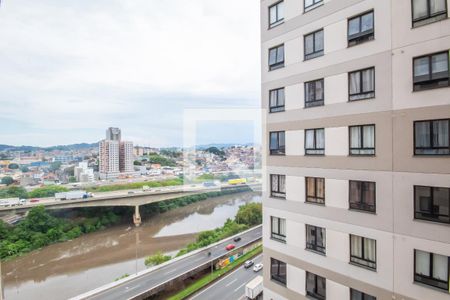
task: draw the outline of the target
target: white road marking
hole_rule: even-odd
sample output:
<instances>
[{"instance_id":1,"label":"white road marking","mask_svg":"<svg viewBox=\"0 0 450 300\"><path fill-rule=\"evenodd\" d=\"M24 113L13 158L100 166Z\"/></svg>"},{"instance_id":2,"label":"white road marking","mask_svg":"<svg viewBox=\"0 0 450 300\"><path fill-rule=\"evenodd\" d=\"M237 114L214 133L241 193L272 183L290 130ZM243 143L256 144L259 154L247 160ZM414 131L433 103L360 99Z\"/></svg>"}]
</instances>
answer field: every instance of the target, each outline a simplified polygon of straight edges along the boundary
<instances>
[{"instance_id":1,"label":"white road marking","mask_svg":"<svg viewBox=\"0 0 450 300\"><path fill-rule=\"evenodd\" d=\"M240 286L234 290L234 292L236 292L240 289L245 285L248 284L246 282L242 284Z\"/></svg>"},{"instance_id":2,"label":"white road marking","mask_svg":"<svg viewBox=\"0 0 450 300\"><path fill-rule=\"evenodd\" d=\"M164 273L164 275L166 275L174 272L178 270L177 269L173 269L169 271Z\"/></svg>"},{"instance_id":3,"label":"white road marking","mask_svg":"<svg viewBox=\"0 0 450 300\"><path fill-rule=\"evenodd\" d=\"M233 280L227 284L226 283L226 287L230 286L231 285L238 280L236 279Z\"/></svg>"}]
</instances>

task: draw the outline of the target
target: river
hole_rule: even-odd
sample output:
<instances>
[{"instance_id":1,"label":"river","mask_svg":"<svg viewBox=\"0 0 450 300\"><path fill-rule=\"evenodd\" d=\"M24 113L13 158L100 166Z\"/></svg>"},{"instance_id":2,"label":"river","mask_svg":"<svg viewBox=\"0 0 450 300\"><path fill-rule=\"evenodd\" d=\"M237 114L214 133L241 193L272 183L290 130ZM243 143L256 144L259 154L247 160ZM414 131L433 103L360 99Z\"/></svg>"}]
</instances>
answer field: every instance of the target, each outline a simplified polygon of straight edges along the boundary
<instances>
[{"instance_id":1,"label":"river","mask_svg":"<svg viewBox=\"0 0 450 300\"><path fill-rule=\"evenodd\" d=\"M51 245L18 258L1 264L5 300L19 300L42 299L50 300L65 299L72 297L110 282L125 274L133 274L146 268L144 263L145 257L160 251L174 255L178 250L194 240L199 231L211 229L221 226L227 218L234 217L240 205L251 202L260 202L261 198L259 194L248 192L217 197L172 210L143 221L142 225L137 228L127 225L122 225L85 235L71 241Z\"/></svg>"}]
</instances>

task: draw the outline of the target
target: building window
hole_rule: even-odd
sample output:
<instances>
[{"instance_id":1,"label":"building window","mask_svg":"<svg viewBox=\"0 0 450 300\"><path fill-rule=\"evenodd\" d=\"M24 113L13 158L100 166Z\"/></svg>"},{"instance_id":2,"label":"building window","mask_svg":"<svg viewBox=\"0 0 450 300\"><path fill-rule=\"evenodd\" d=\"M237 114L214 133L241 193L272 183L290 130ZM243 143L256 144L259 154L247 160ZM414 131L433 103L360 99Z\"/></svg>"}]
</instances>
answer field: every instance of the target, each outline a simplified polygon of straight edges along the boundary
<instances>
[{"instance_id":1,"label":"building window","mask_svg":"<svg viewBox=\"0 0 450 300\"><path fill-rule=\"evenodd\" d=\"M374 12L372 11L352 18L348 20L348 46L356 45L374 39Z\"/></svg>"},{"instance_id":2,"label":"building window","mask_svg":"<svg viewBox=\"0 0 450 300\"><path fill-rule=\"evenodd\" d=\"M285 133L284 131L280 131L278 132L270 132L270 154L273 155L285 155Z\"/></svg>"},{"instance_id":3,"label":"building window","mask_svg":"<svg viewBox=\"0 0 450 300\"><path fill-rule=\"evenodd\" d=\"M270 107L269 111L272 113L277 112L281 112L285 110L285 89L283 88L280 88L276 89L270 90L269 95L269 109Z\"/></svg>"},{"instance_id":4,"label":"building window","mask_svg":"<svg viewBox=\"0 0 450 300\"><path fill-rule=\"evenodd\" d=\"M325 179L323 178L311 177L307 177L305 178L306 184L306 202L312 203L323 204L325 203Z\"/></svg>"},{"instance_id":5,"label":"building window","mask_svg":"<svg viewBox=\"0 0 450 300\"><path fill-rule=\"evenodd\" d=\"M284 1L281 1L269 7L269 28L271 28L283 23L284 19Z\"/></svg>"},{"instance_id":6,"label":"building window","mask_svg":"<svg viewBox=\"0 0 450 300\"><path fill-rule=\"evenodd\" d=\"M321 227L314 226L306 224L306 249L312 250L321 253L325 254L326 252L326 229Z\"/></svg>"},{"instance_id":7,"label":"building window","mask_svg":"<svg viewBox=\"0 0 450 300\"><path fill-rule=\"evenodd\" d=\"M414 281L441 289L445 291L449 292L449 289L450 257L433 253L423 251L414 249L415 263L415 268Z\"/></svg>"},{"instance_id":8,"label":"building window","mask_svg":"<svg viewBox=\"0 0 450 300\"><path fill-rule=\"evenodd\" d=\"M376 300L376 297L366 294L357 290L351 288L350 291L350 300Z\"/></svg>"},{"instance_id":9,"label":"building window","mask_svg":"<svg viewBox=\"0 0 450 300\"><path fill-rule=\"evenodd\" d=\"M372 269L376 270L376 240L359 236L354 235L350 235L350 262L352 263Z\"/></svg>"},{"instance_id":10,"label":"building window","mask_svg":"<svg viewBox=\"0 0 450 300\"><path fill-rule=\"evenodd\" d=\"M324 54L324 33L323 29L317 31L304 36L304 60L307 60L321 56Z\"/></svg>"},{"instance_id":11,"label":"building window","mask_svg":"<svg viewBox=\"0 0 450 300\"><path fill-rule=\"evenodd\" d=\"M362 211L373 212L373 214L376 210L376 182L355 181L351 180L349 183L349 208Z\"/></svg>"},{"instance_id":12,"label":"building window","mask_svg":"<svg viewBox=\"0 0 450 300\"><path fill-rule=\"evenodd\" d=\"M318 80L311 81L309 82L305 82L305 107L309 107L322 106L324 105L324 82L323 78Z\"/></svg>"},{"instance_id":13,"label":"building window","mask_svg":"<svg viewBox=\"0 0 450 300\"><path fill-rule=\"evenodd\" d=\"M271 279L283 285L286 285L287 279L286 267L286 263L285 263L273 258L271 258Z\"/></svg>"},{"instance_id":14,"label":"building window","mask_svg":"<svg viewBox=\"0 0 450 300\"><path fill-rule=\"evenodd\" d=\"M350 155L375 155L375 125L360 125L356 126L349 126L350 144Z\"/></svg>"},{"instance_id":15,"label":"building window","mask_svg":"<svg viewBox=\"0 0 450 300\"><path fill-rule=\"evenodd\" d=\"M309 129L305 130L305 154L308 155L324 155L325 153L325 130L322 128L318 129Z\"/></svg>"},{"instance_id":16,"label":"building window","mask_svg":"<svg viewBox=\"0 0 450 300\"><path fill-rule=\"evenodd\" d=\"M372 67L367 69L351 72L349 74L349 100L352 101L373 98L375 97L375 69L376 68Z\"/></svg>"},{"instance_id":17,"label":"building window","mask_svg":"<svg viewBox=\"0 0 450 300\"><path fill-rule=\"evenodd\" d=\"M412 11L413 27L417 27L439 21L447 18L447 5L446 0L412 0Z\"/></svg>"},{"instance_id":18,"label":"building window","mask_svg":"<svg viewBox=\"0 0 450 300\"><path fill-rule=\"evenodd\" d=\"M415 145L414 152L415 155L450 155L450 119L445 119L441 120L437 120L419 121L414 122L414 141Z\"/></svg>"},{"instance_id":19,"label":"building window","mask_svg":"<svg viewBox=\"0 0 450 300\"><path fill-rule=\"evenodd\" d=\"M272 215L271 220L271 238L280 241L285 242L286 240L286 220L281 218L273 217Z\"/></svg>"},{"instance_id":20,"label":"building window","mask_svg":"<svg viewBox=\"0 0 450 300\"><path fill-rule=\"evenodd\" d=\"M306 290L307 296L314 298L312 299L325 300L326 298L326 280L325 278L315 274L308 272L306 272Z\"/></svg>"},{"instance_id":21,"label":"building window","mask_svg":"<svg viewBox=\"0 0 450 300\"><path fill-rule=\"evenodd\" d=\"M272 174L271 176L270 174L271 182L271 197L280 198L285 198L286 196L286 191L285 184L286 176L284 175L276 175Z\"/></svg>"},{"instance_id":22,"label":"building window","mask_svg":"<svg viewBox=\"0 0 450 300\"><path fill-rule=\"evenodd\" d=\"M284 45L280 45L269 49L269 70L273 70L284 67Z\"/></svg>"},{"instance_id":23,"label":"building window","mask_svg":"<svg viewBox=\"0 0 450 300\"><path fill-rule=\"evenodd\" d=\"M323 0L304 0L304 12L307 12L323 4Z\"/></svg>"},{"instance_id":24,"label":"building window","mask_svg":"<svg viewBox=\"0 0 450 300\"><path fill-rule=\"evenodd\" d=\"M448 51L438 53L419 57L413 59L413 90L418 91L437 88L445 87L449 87L449 55Z\"/></svg>"},{"instance_id":25,"label":"building window","mask_svg":"<svg viewBox=\"0 0 450 300\"><path fill-rule=\"evenodd\" d=\"M442 223L450 224L450 188L439 187L421 186L414 186L414 193L415 203L414 201L415 212L414 216L416 220L417 219L432 221Z\"/></svg>"}]
</instances>

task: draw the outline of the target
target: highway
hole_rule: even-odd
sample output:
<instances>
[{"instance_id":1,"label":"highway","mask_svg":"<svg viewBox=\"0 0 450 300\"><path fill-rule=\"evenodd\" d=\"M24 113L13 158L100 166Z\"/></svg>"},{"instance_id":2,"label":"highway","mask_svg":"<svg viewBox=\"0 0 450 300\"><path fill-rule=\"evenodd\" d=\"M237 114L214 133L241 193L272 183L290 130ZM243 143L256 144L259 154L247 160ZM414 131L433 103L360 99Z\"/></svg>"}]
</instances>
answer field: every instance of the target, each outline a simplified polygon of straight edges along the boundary
<instances>
[{"instance_id":1,"label":"highway","mask_svg":"<svg viewBox=\"0 0 450 300\"><path fill-rule=\"evenodd\" d=\"M193 296L188 300L209 300L213 299L228 300L237 300L242 298L245 294L245 285L254 278L259 275L263 276L262 275L263 270L256 272L253 271L253 265L250 269L245 269L243 265L236 270L231 273L226 275L218 281L212 285ZM255 264L262 263L262 253L254 259Z\"/></svg>"},{"instance_id":2,"label":"highway","mask_svg":"<svg viewBox=\"0 0 450 300\"><path fill-rule=\"evenodd\" d=\"M236 243L230 238L211 248L205 249L193 255L175 261L149 272L130 279L122 283L106 288L102 291L92 295L88 293L71 299L100 299L115 300L132 299L148 291L174 279L204 264L206 264L224 255L228 252L225 248L227 244L234 243L238 247L249 243L262 237L262 227L260 226L240 235L241 241ZM207 255L210 250L211 256Z\"/></svg>"}]
</instances>

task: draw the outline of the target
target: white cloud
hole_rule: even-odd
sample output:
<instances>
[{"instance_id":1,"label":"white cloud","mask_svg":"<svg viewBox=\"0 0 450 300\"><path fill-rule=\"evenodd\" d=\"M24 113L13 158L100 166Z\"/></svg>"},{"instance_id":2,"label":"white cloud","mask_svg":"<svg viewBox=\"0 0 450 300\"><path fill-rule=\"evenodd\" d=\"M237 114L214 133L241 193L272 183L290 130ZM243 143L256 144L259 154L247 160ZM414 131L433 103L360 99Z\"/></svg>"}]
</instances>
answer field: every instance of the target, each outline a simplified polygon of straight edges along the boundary
<instances>
[{"instance_id":1,"label":"white cloud","mask_svg":"<svg viewBox=\"0 0 450 300\"><path fill-rule=\"evenodd\" d=\"M133 116L127 125L134 136L138 131L132 119L158 118L164 109L170 111L175 107L167 107L163 101L164 97L176 95L180 105L186 105L182 100L194 101L199 96L200 105L208 106L208 98L230 99L230 105L235 106L243 102L259 105L259 1L167 0L121 0L74 1L46 0L4 0L0 9L0 91L0 107L3 115L13 120L27 122L30 128L41 131L38 136L46 136L45 130L79 128L99 128L103 133L105 124L115 123L114 117ZM7 138L11 134L0 130L0 140ZM47 141L41 137L40 141L45 144L56 139L54 133L49 133L53 137ZM141 110L147 98L149 111ZM155 137L155 139L172 141L169 137ZM158 107L156 115L151 115L152 107ZM142 141L148 137L141 136Z\"/></svg>"}]
</instances>

